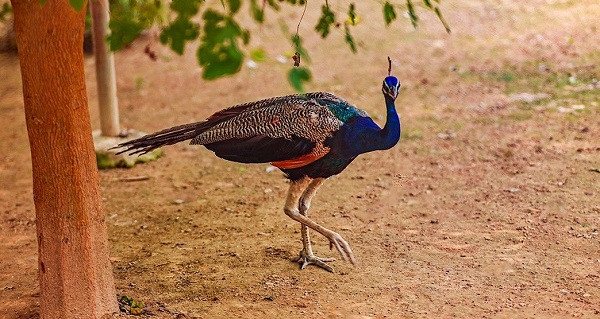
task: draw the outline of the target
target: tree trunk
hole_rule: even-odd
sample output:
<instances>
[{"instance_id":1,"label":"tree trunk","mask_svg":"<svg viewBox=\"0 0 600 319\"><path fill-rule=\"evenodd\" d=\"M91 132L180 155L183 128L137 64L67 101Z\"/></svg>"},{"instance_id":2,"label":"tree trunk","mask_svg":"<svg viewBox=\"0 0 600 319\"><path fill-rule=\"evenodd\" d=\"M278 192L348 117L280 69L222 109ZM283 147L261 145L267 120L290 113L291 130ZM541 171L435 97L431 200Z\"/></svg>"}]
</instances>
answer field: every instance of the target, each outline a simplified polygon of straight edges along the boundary
<instances>
[{"instance_id":1,"label":"tree trunk","mask_svg":"<svg viewBox=\"0 0 600 319\"><path fill-rule=\"evenodd\" d=\"M84 64L82 48L85 10L76 13L67 0L51 0L40 6L40 0L12 0L15 20L15 31L22 76L26 122L31 150L33 177L33 190L36 213L40 290L41 318L99 318L118 311L116 296L109 257L105 217L102 211L98 177L88 109L84 73Z\"/></svg>"},{"instance_id":2,"label":"tree trunk","mask_svg":"<svg viewBox=\"0 0 600 319\"><path fill-rule=\"evenodd\" d=\"M108 0L90 0L90 9L92 20L93 37L96 73L98 96L100 114L101 134L105 136L117 137L120 133L118 106L114 59L114 55L108 48L106 40L109 28L109 5Z\"/></svg>"}]
</instances>

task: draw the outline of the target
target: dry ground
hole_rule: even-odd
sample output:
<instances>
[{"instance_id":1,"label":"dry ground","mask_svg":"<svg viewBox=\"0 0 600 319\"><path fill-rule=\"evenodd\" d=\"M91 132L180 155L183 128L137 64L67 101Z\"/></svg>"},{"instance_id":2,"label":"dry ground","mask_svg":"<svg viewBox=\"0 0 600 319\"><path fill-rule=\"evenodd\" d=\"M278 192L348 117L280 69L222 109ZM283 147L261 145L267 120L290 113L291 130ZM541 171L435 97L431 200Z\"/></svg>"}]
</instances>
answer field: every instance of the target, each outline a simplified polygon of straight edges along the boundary
<instances>
[{"instance_id":1,"label":"dry ground","mask_svg":"<svg viewBox=\"0 0 600 319\"><path fill-rule=\"evenodd\" d=\"M203 148L180 145L165 148L166 155L160 161L125 170L101 171L101 181L118 293L143 301L148 313L158 317L247 318L284 318L303 316L311 318L430 318L434 317L495 318L529 318L600 317L600 172L591 170L600 168L600 89L591 83L600 77L599 27L600 5L596 0L560 1L498 1L463 0L443 2L453 33L447 36L433 15L423 14L422 28L413 32L406 17L387 30L381 21L378 2L357 3L364 22L356 28L355 37L362 42L356 55L349 53L337 31L324 43L311 31L318 9L313 3L302 26L312 58L314 77L309 89L331 91L365 109L381 123L385 114L380 86L386 70L385 57L390 54L396 62L394 72L404 84L397 105L402 117L403 139L393 150L361 156L343 173L327 182L313 202L311 213L315 220L341 233L352 246L359 263L355 266L336 260L336 274L310 267L301 272L290 260L301 249L299 226L281 212L287 185L280 172L265 172L266 165L244 165L222 161ZM183 58L174 55L146 37L117 55L118 84L123 125L148 131L205 118L214 111L235 103L290 93L284 74L289 65L277 62L276 56L290 49L279 29L279 21L272 15L269 23L255 30L251 47L264 47L269 58L255 69L244 68L240 75L212 82L201 81L192 49ZM0 318L37 318L36 249L29 154L23 113L17 59L2 55L0 73ZM98 128L92 60L87 60L91 117ZM531 103L510 100L511 93L547 93L550 97ZM313 235L318 255L335 256L323 238ZM159 62L150 61L142 52L148 42L159 53ZM128 183L118 181L119 177L148 176L148 181ZM286 12L282 17L293 28L300 12Z\"/></svg>"}]
</instances>

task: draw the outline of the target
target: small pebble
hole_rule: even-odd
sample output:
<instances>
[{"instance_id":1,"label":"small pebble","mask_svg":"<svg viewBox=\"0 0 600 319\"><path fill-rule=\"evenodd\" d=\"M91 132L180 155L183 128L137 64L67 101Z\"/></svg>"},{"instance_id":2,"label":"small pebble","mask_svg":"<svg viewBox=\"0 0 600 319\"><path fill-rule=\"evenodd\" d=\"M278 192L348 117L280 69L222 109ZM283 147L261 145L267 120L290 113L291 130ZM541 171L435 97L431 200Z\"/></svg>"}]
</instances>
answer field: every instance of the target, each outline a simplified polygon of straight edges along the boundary
<instances>
[{"instance_id":1,"label":"small pebble","mask_svg":"<svg viewBox=\"0 0 600 319\"><path fill-rule=\"evenodd\" d=\"M560 106L557 108L558 112L563 113L569 113L573 112L573 109L565 107Z\"/></svg>"},{"instance_id":2,"label":"small pebble","mask_svg":"<svg viewBox=\"0 0 600 319\"><path fill-rule=\"evenodd\" d=\"M288 61L289 60L285 57L281 55L278 55L276 58L276 59L279 63L286 64Z\"/></svg>"},{"instance_id":3,"label":"small pebble","mask_svg":"<svg viewBox=\"0 0 600 319\"><path fill-rule=\"evenodd\" d=\"M258 68L258 64L254 61L252 60L248 60L246 64L248 68L253 69L254 69Z\"/></svg>"}]
</instances>

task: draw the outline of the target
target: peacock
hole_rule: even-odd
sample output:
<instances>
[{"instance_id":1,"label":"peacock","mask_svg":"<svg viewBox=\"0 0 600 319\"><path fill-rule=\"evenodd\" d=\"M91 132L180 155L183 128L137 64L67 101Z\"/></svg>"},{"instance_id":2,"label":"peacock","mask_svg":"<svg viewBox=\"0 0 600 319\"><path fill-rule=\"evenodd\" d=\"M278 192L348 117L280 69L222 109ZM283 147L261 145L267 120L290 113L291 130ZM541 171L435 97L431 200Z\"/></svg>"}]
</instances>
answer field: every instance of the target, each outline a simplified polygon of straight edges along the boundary
<instances>
[{"instance_id":1,"label":"peacock","mask_svg":"<svg viewBox=\"0 0 600 319\"><path fill-rule=\"evenodd\" d=\"M203 121L173 127L120 144L123 149L118 153L143 154L162 146L190 140L190 144L203 145L221 158L240 163L270 163L281 170L290 181L290 185L284 208L285 215L300 223L303 248L294 260L303 269L308 265L315 265L333 273L333 268L326 263L335 259L317 257L313 252L309 235L309 228L326 237L330 243L330 248L335 247L343 259L355 264L355 257L348 243L336 232L322 226L308 217L308 211L313 197L326 179L342 172L358 155L373 151L390 149L400 140L401 126L395 105L400 86L399 80L388 73L382 84L388 118L382 130L366 113L331 93L319 92L281 96L237 105L218 111Z\"/></svg>"}]
</instances>

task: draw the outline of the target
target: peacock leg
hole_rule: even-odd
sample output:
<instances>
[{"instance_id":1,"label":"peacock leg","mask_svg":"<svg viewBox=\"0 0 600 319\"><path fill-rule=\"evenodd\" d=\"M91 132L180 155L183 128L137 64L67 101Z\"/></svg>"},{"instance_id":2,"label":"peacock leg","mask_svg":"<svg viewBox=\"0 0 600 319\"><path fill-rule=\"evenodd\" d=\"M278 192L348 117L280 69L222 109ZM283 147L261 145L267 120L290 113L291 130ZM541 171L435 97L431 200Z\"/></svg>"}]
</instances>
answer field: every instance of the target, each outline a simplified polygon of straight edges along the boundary
<instances>
[{"instance_id":1,"label":"peacock leg","mask_svg":"<svg viewBox=\"0 0 600 319\"><path fill-rule=\"evenodd\" d=\"M308 265L314 265L322 268L330 272L333 272L333 268L325 263L327 262L334 261L336 258L323 258L315 256L312 250L308 227L301 223L301 229L303 248L300 252L298 257L297 257L292 260L300 264L301 269L303 269ZM311 204L311 201L319 187L322 185L325 180L324 178L318 178L311 181L303 193L299 200L299 213L308 218L308 210Z\"/></svg>"},{"instance_id":2,"label":"peacock leg","mask_svg":"<svg viewBox=\"0 0 600 319\"><path fill-rule=\"evenodd\" d=\"M335 246L338 251L344 260L350 260L354 265L355 261L355 258L349 245L339 234L328 229L318 224L300 213L299 208L299 201L305 189L309 186L311 179L309 178L303 178L299 180L292 181L290 187L286 201L284 211L289 217L305 226L314 230L326 237L330 242L330 246Z\"/></svg>"}]
</instances>

